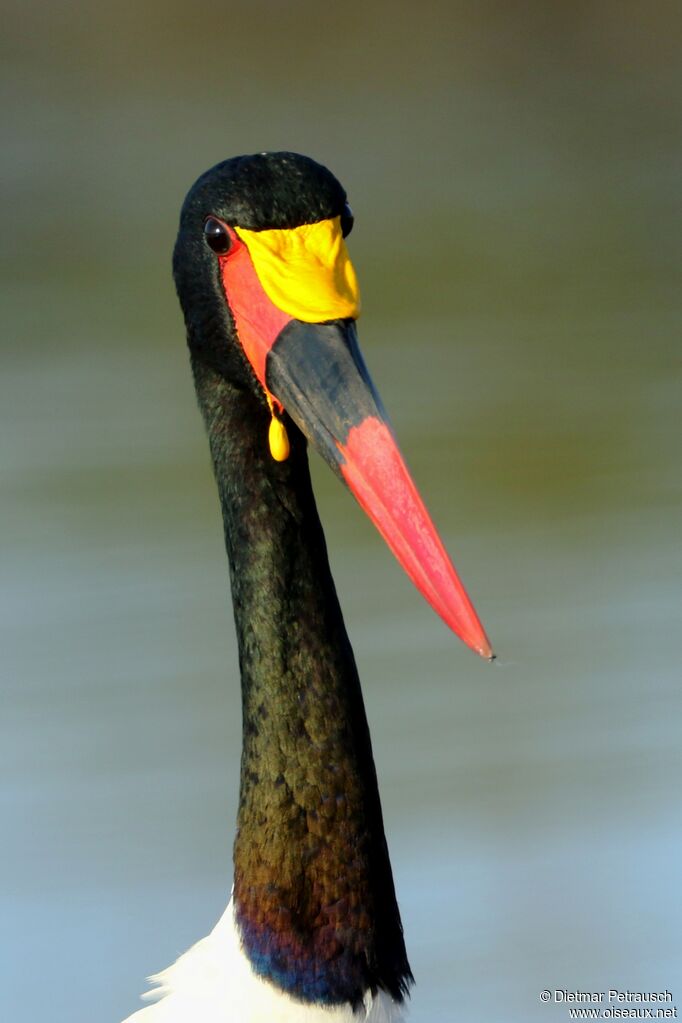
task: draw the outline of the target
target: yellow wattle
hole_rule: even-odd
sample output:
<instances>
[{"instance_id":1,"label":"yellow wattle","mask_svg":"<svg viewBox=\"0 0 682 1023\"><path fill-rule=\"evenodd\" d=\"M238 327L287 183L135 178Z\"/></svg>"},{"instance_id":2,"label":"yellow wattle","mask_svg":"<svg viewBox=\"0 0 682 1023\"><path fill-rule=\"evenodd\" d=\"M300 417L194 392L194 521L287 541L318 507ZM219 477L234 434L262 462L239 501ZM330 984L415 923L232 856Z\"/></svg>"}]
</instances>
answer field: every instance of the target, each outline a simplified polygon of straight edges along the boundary
<instances>
[{"instance_id":1,"label":"yellow wattle","mask_svg":"<svg viewBox=\"0 0 682 1023\"><path fill-rule=\"evenodd\" d=\"M273 415L270 422L268 437L269 446L271 454L275 461L282 462L288 458L290 451L290 445L286 429L283 423Z\"/></svg>"}]
</instances>

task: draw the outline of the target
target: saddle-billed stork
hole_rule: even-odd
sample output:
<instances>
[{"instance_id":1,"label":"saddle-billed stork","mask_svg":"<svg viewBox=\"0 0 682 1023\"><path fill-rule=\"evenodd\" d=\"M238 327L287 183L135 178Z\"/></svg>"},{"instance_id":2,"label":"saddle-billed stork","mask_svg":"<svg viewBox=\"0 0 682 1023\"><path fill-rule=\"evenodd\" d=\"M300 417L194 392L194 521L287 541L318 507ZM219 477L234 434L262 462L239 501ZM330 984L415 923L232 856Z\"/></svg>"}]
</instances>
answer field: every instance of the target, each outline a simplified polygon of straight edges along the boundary
<instances>
[{"instance_id":1,"label":"saddle-billed stork","mask_svg":"<svg viewBox=\"0 0 682 1023\"><path fill-rule=\"evenodd\" d=\"M345 241L354 221L342 186L328 170L307 157L290 153L265 153L226 160L200 176L183 204L173 263L174 279L185 319L194 381L208 435L223 516L239 651L243 707L243 742L232 898L216 928L154 980L156 1002L129 1017L137 1023L334 1023L398 1021L411 978L386 843L371 744L355 662L336 595L310 481L306 447L310 441L355 496L423 595L463 641L485 658L493 658L489 642L405 466L358 347L355 324L359 311L358 286Z\"/></svg>"}]
</instances>

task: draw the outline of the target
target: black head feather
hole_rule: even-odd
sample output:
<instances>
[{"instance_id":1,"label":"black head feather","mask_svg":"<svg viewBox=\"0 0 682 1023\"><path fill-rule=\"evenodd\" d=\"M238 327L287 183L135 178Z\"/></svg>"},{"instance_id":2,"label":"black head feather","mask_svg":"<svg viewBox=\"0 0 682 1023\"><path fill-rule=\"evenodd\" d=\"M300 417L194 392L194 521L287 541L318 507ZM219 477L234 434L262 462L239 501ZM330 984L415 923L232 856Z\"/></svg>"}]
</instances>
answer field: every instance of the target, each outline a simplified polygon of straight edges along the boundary
<instances>
[{"instance_id":1,"label":"black head feather","mask_svg":"<svg viewBox=\"0 0 682 1023\"><path fill-rule=\"evenodd\" d=\"M181 210L180 225L173 256L173 272L177 291L186 321L188 342L193 356L208 364L237 386L260 392L250 367L235 339L234 324L222 290L217 261L204 236L204 222L211 214L230 224L252 230L290 228L345 214L346 194L337 179L324 167L308 157L288 152L276 152L237 157L221 162L200 176L188 193Z\"/></svg>"},{"instance_id":2,"label":"black head feather","mask_svg":"<svg viewBox=\"0 0 682 1023\"><path fill-rule=\"evenodd\" d=\"M181 214L181 231L203 221L211 213L232 224L251 230L290 228L336 216L342 213L346 198L343 188L329 170L308 157L288 152L276 152L237 157L221 162L200 176L188 193Z\"/></svg>"}]
</instances>

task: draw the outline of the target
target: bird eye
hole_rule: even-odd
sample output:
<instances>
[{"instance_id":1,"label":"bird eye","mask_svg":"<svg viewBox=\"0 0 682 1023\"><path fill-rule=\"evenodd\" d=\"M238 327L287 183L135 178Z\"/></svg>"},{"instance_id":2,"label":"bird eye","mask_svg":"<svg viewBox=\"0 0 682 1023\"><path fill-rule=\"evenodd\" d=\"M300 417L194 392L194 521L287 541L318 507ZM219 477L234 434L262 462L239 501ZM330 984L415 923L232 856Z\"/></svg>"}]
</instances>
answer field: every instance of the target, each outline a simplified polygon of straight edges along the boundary
<instances>
[{"instance_id":1,"label":"bird eye","mask_svg":"<svg viewBox=\"0 0 682 1023\"><path fill-rule=\"evenodd\" d=\"M354 216L350 205L346 202L343 210L341 214L341 223L342 233L344 238L348 236L352 230L354 223Z\"/></svg>"},{"instance_id":2,"label":"bird eye","mask_svg":"<svg viewBox=\"0 0 682 1023\"><path fill-rule=\"evenodd\" d=\"M231 239L226 226L214 217L208 217L204 224L204 235L209 246L216 254L225 254L230 250L231 244Z\"/></svg>"}]
</instances>

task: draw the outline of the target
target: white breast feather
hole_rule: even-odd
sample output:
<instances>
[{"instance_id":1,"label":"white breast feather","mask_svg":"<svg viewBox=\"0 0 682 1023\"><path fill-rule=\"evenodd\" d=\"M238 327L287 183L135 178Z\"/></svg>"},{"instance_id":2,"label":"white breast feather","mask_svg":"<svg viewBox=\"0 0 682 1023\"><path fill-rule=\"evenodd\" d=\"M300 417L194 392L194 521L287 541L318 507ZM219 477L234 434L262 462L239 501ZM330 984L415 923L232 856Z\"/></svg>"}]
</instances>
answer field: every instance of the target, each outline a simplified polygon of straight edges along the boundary
<instances>
[{"instance_id":1,"label":"white breast feather","mask_svg":"<svg viewBox=\"0 0 682 1023\"><path fill-rule=\"evenodd\" d=\"M328 1007L301 1003L256 975L242 949L231 900L224 914L212 932L192 947L171 966L162 972L149 978L156 988L144 995L143 999L158 999L155 1004L139 1009L123 1023L403 1023L402 1013L389 996L381 992L375 999L368 993L363 1009L353 1013L349 1006Z\"/></svg>"}]
</instances>

